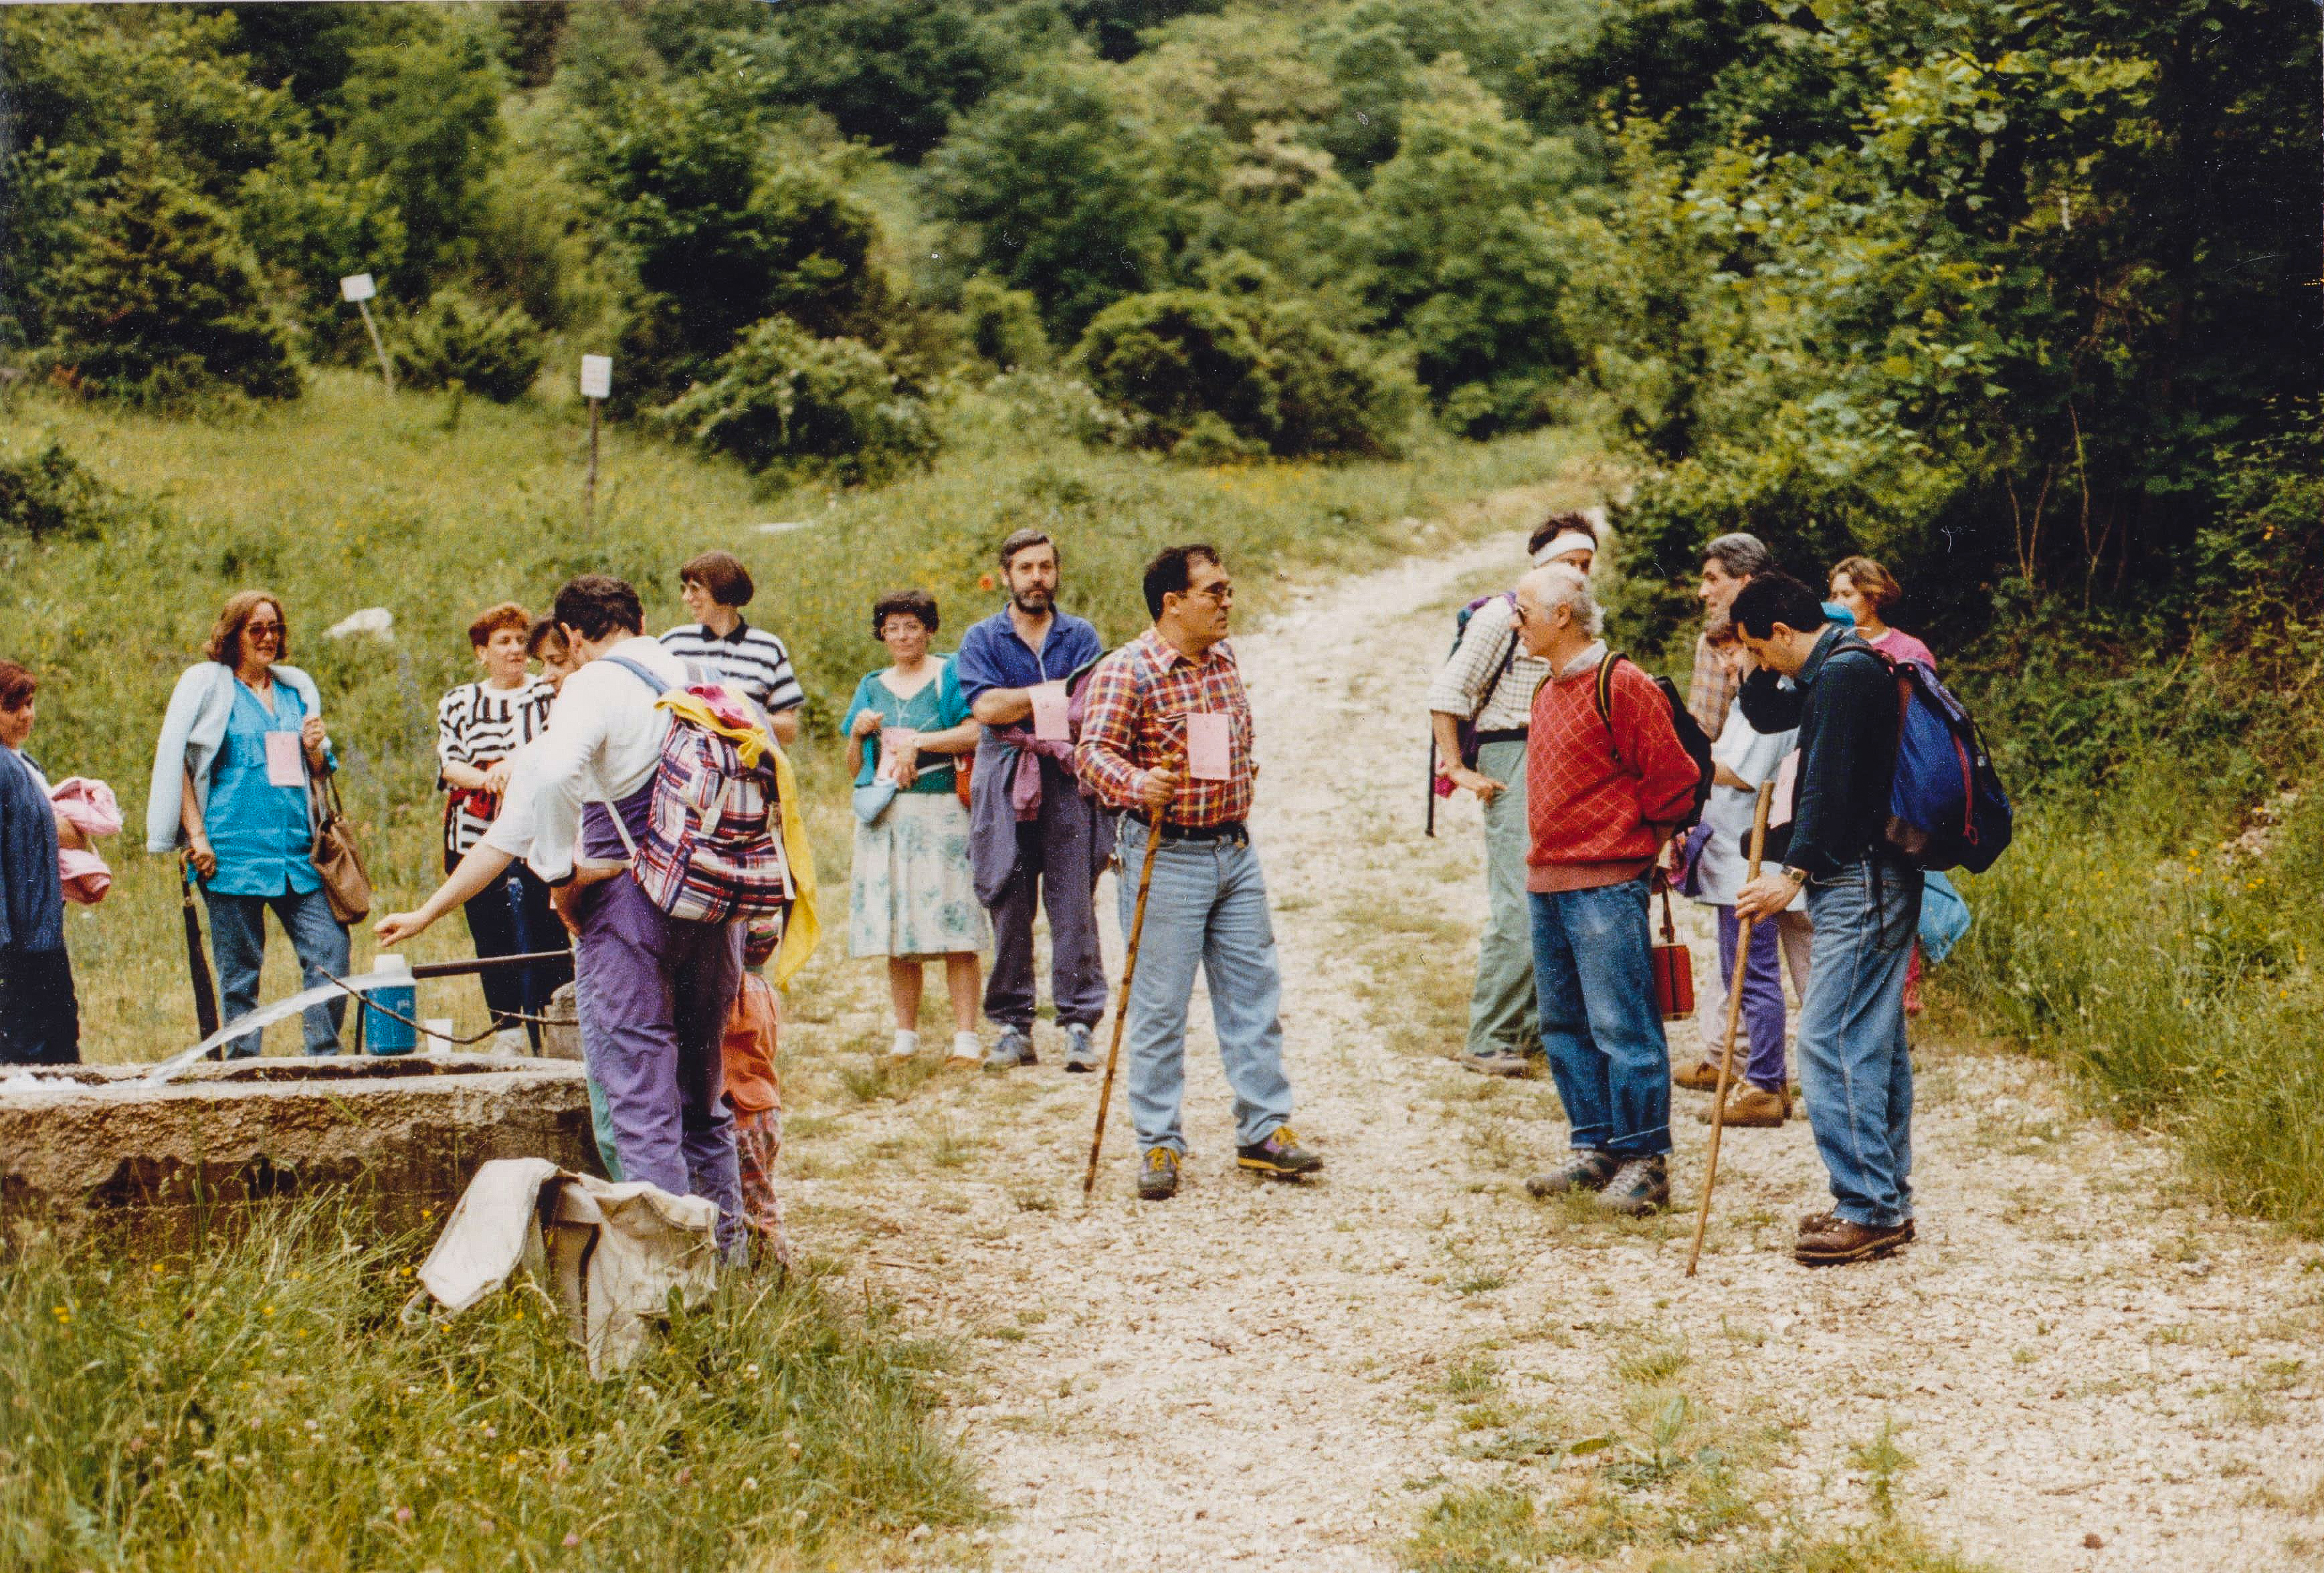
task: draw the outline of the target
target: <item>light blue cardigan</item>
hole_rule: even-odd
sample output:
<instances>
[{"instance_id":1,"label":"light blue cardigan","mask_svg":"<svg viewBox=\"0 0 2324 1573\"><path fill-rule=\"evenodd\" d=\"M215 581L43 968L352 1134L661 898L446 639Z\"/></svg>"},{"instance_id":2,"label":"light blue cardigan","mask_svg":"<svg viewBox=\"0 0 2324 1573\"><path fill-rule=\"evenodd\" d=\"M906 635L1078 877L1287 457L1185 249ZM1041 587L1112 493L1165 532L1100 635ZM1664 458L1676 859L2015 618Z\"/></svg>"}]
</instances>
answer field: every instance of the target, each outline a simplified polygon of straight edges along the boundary
<instances>
[{"instance_id":1,"label":"light blue cardigan","mask_svg":"<svg viewBox=\"0 0 2324 1573\"><path fill-rule=\"evenodd\" d=\"M168 855L184 845L181 820L182 777L191 771L198 802L206 816L212 769L224 740L234 701L235 670L223 663L202 662L189 668L180 678L170 700L157 746L148 801L146 842L148 852ZM321 714L320 695L313 680L300 669L278 663L270 675L297 694L308 718Z\"/></svg>"}]
</instances>

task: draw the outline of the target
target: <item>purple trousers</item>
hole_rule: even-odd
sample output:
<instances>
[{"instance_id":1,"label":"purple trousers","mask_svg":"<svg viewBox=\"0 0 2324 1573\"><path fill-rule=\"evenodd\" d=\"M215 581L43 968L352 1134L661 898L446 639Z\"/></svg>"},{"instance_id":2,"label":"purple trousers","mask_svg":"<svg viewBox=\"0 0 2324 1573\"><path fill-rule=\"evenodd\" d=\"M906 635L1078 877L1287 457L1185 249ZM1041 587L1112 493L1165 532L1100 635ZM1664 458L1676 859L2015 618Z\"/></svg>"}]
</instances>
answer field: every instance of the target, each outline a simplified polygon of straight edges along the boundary
<instances>
[{"instance_id":1,"label":"purple trousers","mask_svg":"<svg viewBox=\"0 0 2324 1573\"><path fill-rule=\"evenodd\" d=\"M1785 1051L1785 1003L1781 979L1779 934L1775 922L1755 924L1748 946L1742 993L1742 1019L1749 1050L1742 1077L1761 1090L1781 1093L1786 1088ZM1740 924L1732 906L1717 906L1722 987L1732 985Z\"/></svg>"},{"instance_id":2,"label":"purple trousers","mask_svg":"<svg viewBox=\"0 0 2324 1573\"><path fill-rule=\"evenodd\" d=\"M741 977L742 924L678 921L653 905L635 879L623 875L596 884L583 895L576 953L578 1015L585 1062L604 1091L623 1180L647 1182L672 1193L704 1197L718 1206L717 1241L723 1254L742 1240L742 1202L737 1150L731 1116L723 1095L722 1038ZM584 809L582 849L591 860L621 859L628 854L604 805L592 803ZM616 805L634 839L643 839L650 786Z\"/></svg>"}]
</instances>

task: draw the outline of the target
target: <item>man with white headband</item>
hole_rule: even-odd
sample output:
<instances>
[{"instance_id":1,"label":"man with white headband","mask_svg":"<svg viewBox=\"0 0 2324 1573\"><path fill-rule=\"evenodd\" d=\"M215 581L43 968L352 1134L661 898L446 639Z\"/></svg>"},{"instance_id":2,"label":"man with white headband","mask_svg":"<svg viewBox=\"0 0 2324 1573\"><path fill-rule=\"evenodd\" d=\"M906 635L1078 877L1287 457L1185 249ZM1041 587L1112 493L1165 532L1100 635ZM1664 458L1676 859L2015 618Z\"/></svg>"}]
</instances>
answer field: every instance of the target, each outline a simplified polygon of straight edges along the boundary
<instances>
[{"instance_id":1,"label":"man with white headband","mask_svg":"<svg viewBox=\"0 0 2324 1573\"><path fill-rule=\"evenodd\" d=\"M1516 636L1513 592L1470 603L1454 649L1426 692L1443 790L1467 789L1483 805L1489 914L1480 945L1462 1066L1485 1075L1526 1076L1542 1051L1537 1025L1526 857L1529 844L1526 785L1526 756L1532 695L1549 671L1546 662L1526 650ZM1581 513L1551 514L1527 538L1529 567L1565 563L1589 574L1599 545L1595 527Z\"/></svg>"}]
</instances>

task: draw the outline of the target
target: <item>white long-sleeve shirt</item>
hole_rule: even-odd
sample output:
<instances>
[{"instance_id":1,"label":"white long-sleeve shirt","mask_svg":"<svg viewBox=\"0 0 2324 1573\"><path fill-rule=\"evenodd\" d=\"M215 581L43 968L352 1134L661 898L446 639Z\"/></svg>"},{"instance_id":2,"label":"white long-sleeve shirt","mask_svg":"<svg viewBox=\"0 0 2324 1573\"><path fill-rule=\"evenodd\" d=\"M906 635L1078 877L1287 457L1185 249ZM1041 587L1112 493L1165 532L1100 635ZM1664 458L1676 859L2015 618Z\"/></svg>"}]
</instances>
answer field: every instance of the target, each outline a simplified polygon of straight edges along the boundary
<instances>
[{"instance_id":1,"label":"white long-sleeve shirt","mask_svg":"<svg viewBox=\"0 0 2324 1573\"><path fill-rule=\"evenodd\" d=\"M622 641L567 678L556 700L546 733L518 757L507 797L531 833L528 863L544 881L556 883L570 875L583 805L586 801L618 801L645 786L658 767L672 717L655 706L660 693L605 657L622 656L654 673L666 688L680 686L688 679L686 663L657 641L641 634Z\"/></svg>"}]
</instances>

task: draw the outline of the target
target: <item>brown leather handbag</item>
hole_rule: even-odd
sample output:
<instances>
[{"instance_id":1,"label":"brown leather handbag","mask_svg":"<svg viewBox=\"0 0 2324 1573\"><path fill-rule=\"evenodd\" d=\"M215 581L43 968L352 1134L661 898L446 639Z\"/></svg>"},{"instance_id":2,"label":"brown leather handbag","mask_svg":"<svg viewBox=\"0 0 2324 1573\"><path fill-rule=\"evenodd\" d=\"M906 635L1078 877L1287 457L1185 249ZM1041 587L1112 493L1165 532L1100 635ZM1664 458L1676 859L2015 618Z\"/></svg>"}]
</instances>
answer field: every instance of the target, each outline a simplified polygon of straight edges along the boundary
<instances>
[{"instance_id":1,"label":"brown leather handbag","mask_svg":"<svg viewBox=\"0 0 2324 1573\"><path fill-rule=\"evenodd\" d=\"M310 806L316 828L311 858L337 919L349 925L364 918L372 908L374 891L340 800L334 776L326 775L309 785Z\"/></svg>"},{"instance_id":2,"label":"brown leather handbag","mask_svg":"<svg viewBox=\"0 0 2324 1573\"><path fill-rule=\"evenodd\" d=\"M1692 1016L1696 1008L1691 952L1686 945L1676 941L1668 883L1660 879L1662 905L1662 943L1652 947L1652 973L1660 1014L1665 1021L1681 1020Z\"/></svg>"}]
</instances>

